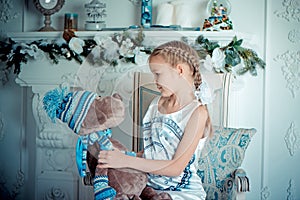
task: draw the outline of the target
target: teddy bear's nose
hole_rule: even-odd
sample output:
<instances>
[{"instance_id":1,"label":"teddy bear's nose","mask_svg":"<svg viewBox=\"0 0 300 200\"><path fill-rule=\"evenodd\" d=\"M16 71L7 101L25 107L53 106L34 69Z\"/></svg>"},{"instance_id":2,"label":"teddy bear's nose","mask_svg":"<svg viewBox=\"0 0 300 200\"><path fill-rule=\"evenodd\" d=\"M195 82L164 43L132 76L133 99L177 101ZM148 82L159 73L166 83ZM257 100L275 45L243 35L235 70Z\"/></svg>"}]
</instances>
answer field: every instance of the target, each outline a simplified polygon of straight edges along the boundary
<instances>
[{"instance_id":1,"label":"teddy bear's nose","mask_svg":"<svg viewBox=\"0 0 300 200\"><path fill-rule=\"evenodd\" d=\"M116 93L115 92L112 96L115 98L120 99L118 100L122 100L122 98L120 94Z\"/></svg>"}]
</instances>

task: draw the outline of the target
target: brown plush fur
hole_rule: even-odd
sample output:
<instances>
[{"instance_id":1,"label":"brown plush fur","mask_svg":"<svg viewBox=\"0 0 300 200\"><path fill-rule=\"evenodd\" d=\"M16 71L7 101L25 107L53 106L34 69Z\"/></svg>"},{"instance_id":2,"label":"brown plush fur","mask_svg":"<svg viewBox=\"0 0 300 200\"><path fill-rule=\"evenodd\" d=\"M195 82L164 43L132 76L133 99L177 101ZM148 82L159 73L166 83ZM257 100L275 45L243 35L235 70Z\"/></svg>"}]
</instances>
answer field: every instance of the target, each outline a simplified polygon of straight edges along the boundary
<instances>
[{"instance_id":1,"label":"brown plush fur","mask_svg":"<svg viewBox=\"0 0 300 200\"><path fill-rule=\"evenodd\" d=\"M94 101L90 107L86 116L82 123L80 131L80 135L84 135L89 134L96 131L105 130L105 129L115 127L119 125L124 119L125 108L121 98L119 94L114 94L113 96L97 97Z\"/></svg>"},{"instance_id":2,"label":"brown plush fur","mask_svg":"<svg viewBox=\"0 0 300 200\"><path fill-rule=\"evenodd\" d=\"M100 148L98 143L94 143L88 147L88 151L87 160L88 166L93 177L96 175L108 174L109 185L115 189L117 193L115 200L126 200L132 199L136 200L143 199L155 200L160 199L172 199L167 193L162 193L158 194L151 188L146 186L147 181L147 177L146 173L131 169L101 169L97 168L97 159ZM85 135L95 131L106 130L104 129L115 127L123 121L125 108L121 98L117 93L112 96L99 97L95 99L90 108L85 119L84 120L81 127L80 132L81 135ZM127 150L121 143L111 137L110 140L115 148L126 151Z\"/></svg>"},{"instance_id":3,"label":"brown plush fur","mask_svg":"<svg viewBox=\"0 0 300 200\"><path fill-rule=\"evenodd\" d=\"M128 169L102 169L96 168L97 160L94 156L98 154L99 150L99 143L95 143L91 146L89 146L87 160L88 165L93 177L98 174L102 174L107 173L109 181L109 185L115 189L117 193L116 199L134 199L140 199L139 197L141 193L146 186L147 181L147 177L145 173L140 172L136 170ZM120 150L127 150L124 146L117 141L113 139L111 141L115 147L116 147Z\"/></svg>"}]
</instances>

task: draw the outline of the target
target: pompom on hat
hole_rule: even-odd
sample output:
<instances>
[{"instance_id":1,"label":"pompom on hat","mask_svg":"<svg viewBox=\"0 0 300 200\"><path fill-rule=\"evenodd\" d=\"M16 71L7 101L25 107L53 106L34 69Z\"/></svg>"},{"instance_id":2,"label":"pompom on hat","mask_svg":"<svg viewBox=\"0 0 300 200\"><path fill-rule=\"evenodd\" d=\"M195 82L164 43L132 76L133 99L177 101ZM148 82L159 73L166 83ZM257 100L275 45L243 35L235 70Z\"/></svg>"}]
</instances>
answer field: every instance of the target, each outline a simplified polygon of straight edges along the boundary
<instances>
[{"instance_id":1,"label":"pompom on hat","mask_svg":"<svg viewBox=\"0 0 300 200\"><path fill-rule=\"evenodd\" d=\"M82 123L85 118L90 107L93 102L98 95L96 93L88 91L79 91L71 92L67 90L67 88L57 88L46 93L43 99L43 106L48 115L54 123L56 118L60 119L62 122L67 123L70 128L77 134L79 133Z\"/></svg>"}]
</instances>

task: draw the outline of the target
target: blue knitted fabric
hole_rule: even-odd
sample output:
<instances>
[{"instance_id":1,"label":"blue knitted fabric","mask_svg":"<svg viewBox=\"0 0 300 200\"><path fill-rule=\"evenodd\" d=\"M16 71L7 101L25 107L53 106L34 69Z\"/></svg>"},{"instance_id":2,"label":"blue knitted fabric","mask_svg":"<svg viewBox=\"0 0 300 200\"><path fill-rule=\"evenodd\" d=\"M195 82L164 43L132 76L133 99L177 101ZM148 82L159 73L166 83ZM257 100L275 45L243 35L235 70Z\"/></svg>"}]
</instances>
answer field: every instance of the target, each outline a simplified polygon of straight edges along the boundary
<instances>
[{"instance_id":1,"label":"blue knitted fabric","mask_svg":"<svg viewBox=\"0 0 300 200\"><path fill-rule=\"evenodd\" d=\"M76 161L79 173L81 177L86 176L86 168L87 151L88 145L91 145L96 142L100 145L100 149L103 150L111 150L113 146L109 139L110 138L112 133L111 129L105 129L107 130L94 132L88 135L80 136L78 139L76 147Z\"/></svg>"},{"instance_id":2,"label":"blue knitted fabric","mask_svg":"<svg viewBox=\"0 0 300 200\"><path fill-rule=\"evenodd\" d=\"M84 135L86 136L80 136L77 141L76 150L76 162L79 174L82 177L86 176L86 170L87 166L86 165L87 153L88 135Z\"/></svg>"},{"instance_id":3,"label":"blue knitted fabric","mask_svg":"<svg viewBox=\"0 0 300 200\"><path fill-rule=\"evenodd\" d=\"M57 113L57 118L61 119L63 122L67 123L70 128L77 134L78 134L82 123L85 118L88 111L90 107L96 96L96 94L88 91L77 91L73 93L72 97L70 97L68 102L66 103L64 108L61 109L61 112Z\"/></svg>"},{"instance_id":4,"label":"blue knitted fabric","mask_svg":"<svg viewBox=\"0 0 300 200\"><path fill-rule=\"evenodd\" d=\"M112 150L113 148L113 146L110 140L109 139L111 136L111 130L109 129L104 130L106 131L100 131L92 133L89 134L88 139L89 145L91 145L96 142L99 144L101 150Z\"/></svg>"},{"instance_id":5,"label":"blue knitted fabric","mask_svg":"<svg viewBox=\"0 0 300 200\"><path fill-rule=\"evenodd\" d=\"M66 88L60 89L58 88L53 90L46 93L43 99L44 108L50 118L54 121L54 117L60 119L62 122L67 123L70 128L77 134L79 133L82 123L85 118L90 107L95 98L96 98L97 94L89 91L82 91L68 92Z\"/></svg>"},{"instance_id":6,"label":"blue knitted fabric","mask_svg":"<svg viewBox=\"0 0 300 200\"><path fill-rule=\"evenodd\" d=\"M116 196L116 191L112 187L108 186L108 177L106 176L95 176L93 183L94 187L94 199L97 200L112 199Z\"/></svg>"}]
</instances>

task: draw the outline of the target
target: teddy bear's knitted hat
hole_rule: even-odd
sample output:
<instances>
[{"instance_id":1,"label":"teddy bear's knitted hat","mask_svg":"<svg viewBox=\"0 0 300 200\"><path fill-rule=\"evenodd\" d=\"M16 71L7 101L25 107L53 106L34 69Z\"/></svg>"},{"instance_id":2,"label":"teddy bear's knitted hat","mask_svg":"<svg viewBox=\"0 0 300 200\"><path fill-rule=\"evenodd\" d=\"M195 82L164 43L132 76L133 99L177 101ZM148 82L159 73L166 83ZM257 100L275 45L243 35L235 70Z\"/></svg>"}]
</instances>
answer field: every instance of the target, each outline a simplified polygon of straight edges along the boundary
<instances>
[{"instance_id":1,"label":"teddy bear's knitted hat","mask_svg":"<svg viewBox=\"0 0 300 200\"><path fill-rule=\"evenodd\" d=\"M77 134L79 133L82 123L85 118L90 107L95 98L96 98L97 94L89 91L80 91L70 92L65 88L61 89L57 88L50 91L45 94L43 101L44 108L48 115L53 122L55 118L59 118L62 122L67 123L70 128Z\"/></svg>"}]
</instances>

